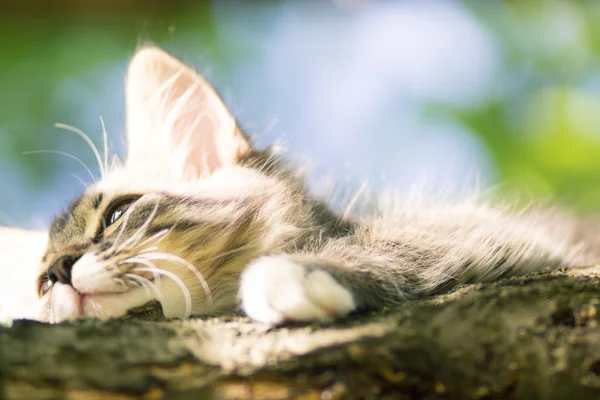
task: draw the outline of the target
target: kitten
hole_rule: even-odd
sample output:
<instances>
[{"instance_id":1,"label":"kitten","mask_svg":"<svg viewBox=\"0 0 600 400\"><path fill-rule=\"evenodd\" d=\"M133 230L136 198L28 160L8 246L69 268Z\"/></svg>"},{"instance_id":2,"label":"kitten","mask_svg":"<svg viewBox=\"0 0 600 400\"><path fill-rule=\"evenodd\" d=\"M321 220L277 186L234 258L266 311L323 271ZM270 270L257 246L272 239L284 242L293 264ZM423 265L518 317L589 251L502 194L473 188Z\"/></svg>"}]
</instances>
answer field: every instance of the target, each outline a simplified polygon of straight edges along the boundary
<instances>
[{"instance_id":1,"label":"kitten","mask_svg":"<svg viewBox=\"0 0 600 400\"><path fill-rule=\"evenodd\" d=\"M158 48L142 48L131 61L126 82L128 155L124 165L111 168L104 162L102 179L84 192L52 224L38 287L43 304L38 318L51 322L90 316L102 318L117 317L155 300L159 302L166 317L181 317L242 311L253 319L267 323L337 319L357 310L371 310L446 291L464 283L490 281L506 276L589 263L598 258L581 240L581 232L575 220L552 213L532 210L513 212L474 202L444 205L400 205L374 216L343 217L334 213L325 203L309 196L300 176L274 153L255 149L210 85L192 70Z\"/></svg>"}]
</instances>

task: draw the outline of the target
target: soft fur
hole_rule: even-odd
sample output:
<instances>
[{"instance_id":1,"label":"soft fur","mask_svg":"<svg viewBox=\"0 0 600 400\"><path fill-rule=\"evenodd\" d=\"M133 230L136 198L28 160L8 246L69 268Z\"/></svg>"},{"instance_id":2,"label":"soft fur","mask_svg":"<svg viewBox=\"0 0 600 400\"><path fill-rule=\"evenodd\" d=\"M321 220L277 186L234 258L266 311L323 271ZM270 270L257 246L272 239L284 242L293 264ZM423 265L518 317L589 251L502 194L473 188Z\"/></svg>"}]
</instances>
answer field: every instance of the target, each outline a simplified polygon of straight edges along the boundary
<instances>
[{"instance_id":1,"label":"soft fur","mask_svg":"<svg viewBox=\"0 0 600 400\"><path fill-rule=\"evenodd\" d=\"M574 219L552 211L525 210L515 211L474 200L446 204L400 203L387 206L370 216L339 217L325 203L308 195L301 176L271 152L255 150L210 85L189 68L157 48L143 48L132 59L127 79L128 156L125 164L109 166L106 154L102 161L103 177L57 217L51 228L39 284L43 304L38 318L52 322L87 316L105 318L123 315L131 309L157 299L167 317L186 317L192 314L212 314L242 310L256 320L271 323L293 320L322 320L340 317L356 310L376 309L399 302L449 290L463 283L486 281L548 268L567 267L594 262L597 257L581 239L582 225ZM121 215L111 224L108 220L115 205L124 204ZM55 272L58 264L65 266L60 274Z\"/></svg>"}]
</instances>

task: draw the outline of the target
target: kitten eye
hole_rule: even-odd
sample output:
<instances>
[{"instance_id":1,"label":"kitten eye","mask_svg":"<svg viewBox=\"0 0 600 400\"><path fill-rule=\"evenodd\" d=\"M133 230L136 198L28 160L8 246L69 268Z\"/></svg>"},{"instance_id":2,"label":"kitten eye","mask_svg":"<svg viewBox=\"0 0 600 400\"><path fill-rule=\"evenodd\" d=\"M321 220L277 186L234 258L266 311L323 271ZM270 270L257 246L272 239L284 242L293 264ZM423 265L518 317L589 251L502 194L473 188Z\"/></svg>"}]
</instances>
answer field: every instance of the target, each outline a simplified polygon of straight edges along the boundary
<instances>
[{"instance_id":1,"label":"kitten eye","mask_svg":"<svg viewBox=\"0 0 600 400\"><path fill-rule=\"evenodd\" d=\"M128 198L120 201L116 203L112 206L108 208L108 212L105 215L104 220L104 224L105 228L115 223L139 197L134 198Z\"/></svg>"},{"instance_id":2,"label":"kitten eye","mask_svg":"<svg viewBox=\"0 0 600 400\"><path fill-rule=\"evenodd\" d=\"M53 285L53 283L49 278L47 274L43 274L39 279L38 284L38 294L41 299L45 294L49 292L49 291Z\"/></svg>"}]
</instances>

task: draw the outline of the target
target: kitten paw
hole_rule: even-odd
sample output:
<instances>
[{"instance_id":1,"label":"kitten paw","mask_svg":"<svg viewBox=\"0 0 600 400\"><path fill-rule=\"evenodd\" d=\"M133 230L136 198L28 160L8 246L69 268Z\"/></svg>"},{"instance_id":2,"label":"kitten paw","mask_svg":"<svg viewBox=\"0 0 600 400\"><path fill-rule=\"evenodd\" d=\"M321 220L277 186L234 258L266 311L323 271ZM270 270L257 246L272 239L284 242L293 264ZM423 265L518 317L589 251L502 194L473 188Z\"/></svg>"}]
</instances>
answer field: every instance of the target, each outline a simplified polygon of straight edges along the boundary
<instances>
[{"instance_id":1,"label":"kitten paw","mask_svg":"<svg viewBox=\"0 0 600 400\"><path fill-rule=\"evenodd\" d=\"M240 290L241 306L244 312L251 318L261 322L274 324L286 321L325 321L345 316L356 308L352 293L342 286L327 271L309 269L285 256L262 257L252 264L242 273Z\"/></svg>"}]
</instances>

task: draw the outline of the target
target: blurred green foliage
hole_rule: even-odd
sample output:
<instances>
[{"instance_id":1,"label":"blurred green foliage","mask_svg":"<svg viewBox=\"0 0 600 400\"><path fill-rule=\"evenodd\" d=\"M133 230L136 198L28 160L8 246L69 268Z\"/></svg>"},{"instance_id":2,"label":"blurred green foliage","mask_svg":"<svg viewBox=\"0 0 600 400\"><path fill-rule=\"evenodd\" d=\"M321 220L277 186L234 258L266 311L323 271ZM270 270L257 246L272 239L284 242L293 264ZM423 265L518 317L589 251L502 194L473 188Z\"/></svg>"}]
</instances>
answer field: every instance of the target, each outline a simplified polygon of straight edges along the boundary
<instances>
[{"instance_id":1,"label":"blurred green foliage","mask_svg":"<svg viewBox=\"0 0 600 400\"><path fill-rule=\"evenodd\" d=\"M58 102L56 90L60 83L72 76L80 76L87 72L97 70L103 65L113 65L128 58L140 43L165 41L172 37L175 21L185 21L187 15L183 2L173 1L170 7L155 1L107 2L46 1L29 2L8 1L0 4L0 87L2 91L0 98L0 133L3 137L4 145L0 147L0 156L8 159L25 170L30 178L39 184L48 181L60 160L54 157L23 157L24 152L40 149L58 149L60 136L53 127L58 117L65 121L76 120L78 110L65 107L70 101ZM210 20L210 3L199 1L193 6L193 15L200 16L195 21L201 34L208 37L211 33L209 24L201 23Z\"/></svg>"},{"instance_id":2,"label":"blurred green foliage","mask_svg":"<svg viewBox=\"0 0 600 400\"><path fill-rule=\"evenodd\" d=\"M468 109L443 109L438 111L451 115L468 126L485 143L499 171L500 179L506 186L531 194L534 198L557 199L580 211L598 210L600 205L600 65L598 57L600 49L600 3L592 1L573 2L516 1L504 3L500 2L491 7L485 2L470 2L466 3L481 22L493 32L505 55L504 73L506 77L495 99L489 103Z\"/></svg>"},{"instance_id":3,"label":"blurred green foliage","mask_svg":"<svg viewBox=\"0 0 600 400\"><path fill-rule=\"evenodd\" d=\"M537 198L556 198L572 205L579 210L600 209L600 2L592 1L485 2L474 0L461 3L493 36L502 54L502 81L489 101L468 107L455 107L439 104L423 104L428 112L449 117L468 127L486 147L497 169L500 184L527 192ZM24 157L22 153L32 150L65 148L63 140L52 125L60 117L60 122L77 121L80 111L77 98L57 103L57 82L68 80L71 75L100 76L103 69L121 67L140 42L153 41L170 48L182 48L201 40L205 58L219 63L227 75L227 65L234 64L242 53L260 54L261 42L233 42L216 24L212 2L157 1L103 2L45 1L36 9L35 5L6 0L0 7L0 158L7 161L35 186L43 187L54 179L61 161L54 157ZM244 7L263 7L274 2L250 1ZM359 12L366 4L344 9L344 13ZM79 155L86 152L84 146L78 144L71 151ZM90 80L90 87L103 85L102 80ZM99 128L94 137L99 138Z\"/></svg>"}]
</instances>

